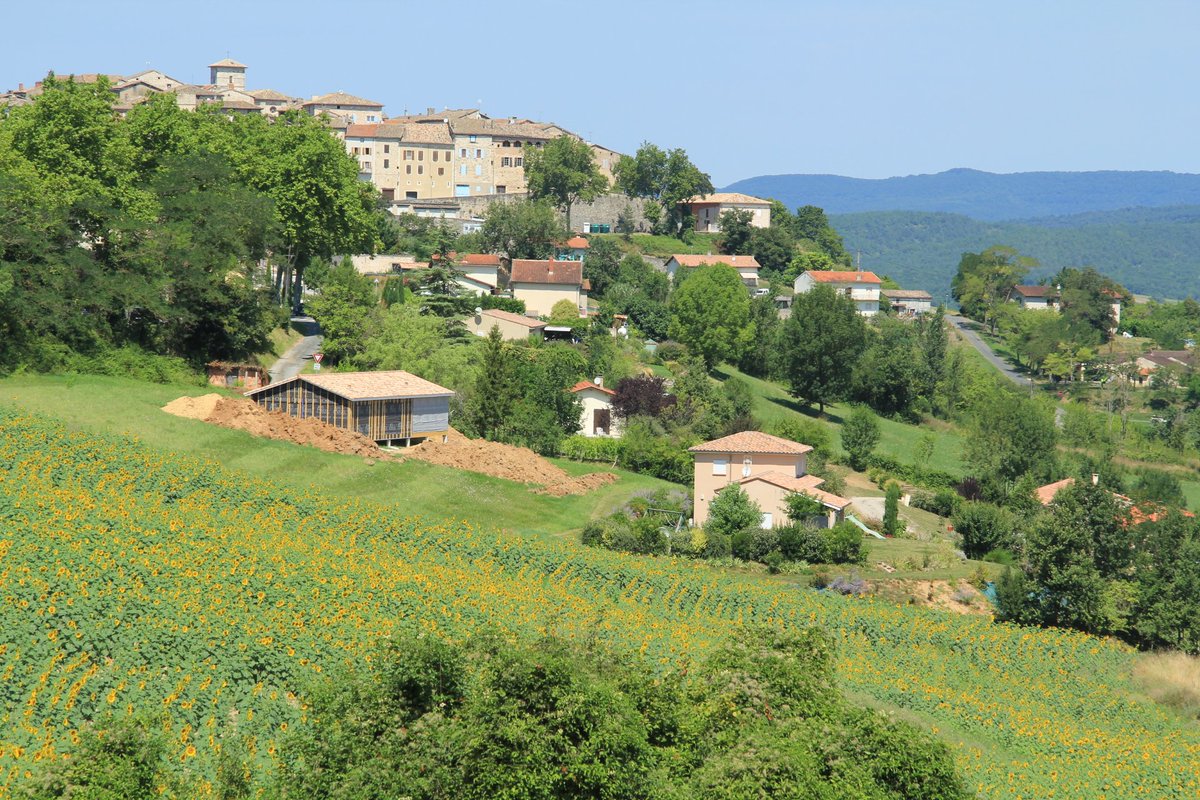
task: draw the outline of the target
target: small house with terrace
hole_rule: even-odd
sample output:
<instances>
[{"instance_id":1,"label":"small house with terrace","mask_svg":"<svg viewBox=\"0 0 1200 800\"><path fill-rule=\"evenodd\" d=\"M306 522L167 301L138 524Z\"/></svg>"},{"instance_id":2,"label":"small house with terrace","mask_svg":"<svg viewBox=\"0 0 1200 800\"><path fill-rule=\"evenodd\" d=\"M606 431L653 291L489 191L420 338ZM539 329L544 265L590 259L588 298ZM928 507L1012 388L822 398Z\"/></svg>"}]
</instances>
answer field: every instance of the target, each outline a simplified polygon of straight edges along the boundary
<instances>
[{"instance_id":1,"label":"small house with terrace","mask_svg":"<svg viewBox=\"0 0 1200 800\"><path fill-rule=\"evenodd\" d=\"M760 265L752 255L712 255L674 254L666 262L663 268L672 280L676 280L676 276L680 269L692 269L705 265L725 264L732 267L737 271L743 282L750 288L757 288Z\"/></svg>"},{"instance_id":2,"label":"small house with terrace","mask_svg":"<svg viewBox=\"0 0 1200 800\"><path fill-rule=\"evenodd\" d=\"M909 318L921 316L932 311L932 297L929 293L922 290L882 289L880 293L882 302L886 302L897 316Z\"/></svg>"},{"instance_id":3,"label":"small house with terrace","mask_svg":"<svg viewBox=\"0 0 1200 800\"><path fill-rule=\"evenodd\" d=\"M716 494L730 485L738 484L762 509L761 526L766 529L787 524L787 497L793 493L803 494L819 502L826 511L819 523L831 527L843 519L849 500L822 490L823 479L806 473L807 455L813 447L783 438L755 431L745 431L693 446L689 450L694 456L693 523L701 527L708 518L710 505Z\"/></svg>"},{"instance_id":4,"label":"small house with terrace","mask_svg":"<svg viewBox=\"0 0 1200 800\"><path fill-rule=\"evenodd\" d=\"M479 309L465 320L466 328L478 337L487 337L493 328L497 328L505 341L519 341L543 337L547 324L535 318L499 309Z\"/></svg>"},{"instance_id":5,"label":"small house with terrace","mask_svg":"<svg viewBox=\"0 0 1200 800\"><path fill-rule=\"evenodd\" d=\"M334 426L359 433L379 443L408 443L438 436L444 443L449 431L449 401L454 392L406 371L369 372L302 374L288 380L250 391L245 394L264 410L285 413L301 419L313 418Z\"/></svg>"},{"instance_id":6,"label":"small house with terrace","mask_svg":"<svg viewBox=\"0 0 1200 800\"><path fill-rule=\"evenodd\" d=\"M720 232L720 216L727 211L746 211L750 213L750 226L760 228L770 228L770 201L740 193L715 193L691 198L680 203L693 215L696 232Z\"/></svg>"},{"instance_id":7,"label":"small house with terrace","mask_svg":"<svg viewBox=\"0 0 1200 800\"><path fill-rule=\"evenodd\" d=\"M852 300L859 314L867 317L876 315L879 309L881 281L874 273L867 271L804 271L794 281L794 291L797 295L811 291L815 285L826 285Z\"/></svg>"},{"instance_id":8,"label":"small house with terrace","mask_svg":"<svg viewBox=\"0 0 1200 800\"><path fill-rule=\"evenodd\" d=\"M509 285L513 298L523 301L528 313L549 318L555 304L563 300L571 302L578 310L581 317L587 314L587 296L581 261L535 260L516 259L512 261Z\"/></svg>"},{"instance_id":9,"label":"small house with terrace","mask_svg":"<svg viewBox=\"0 0 1200 800\"><path fill-rule=\"evenodd\" d=\"M582 261L586 255L589 247L589 242L585 237L579 236L574 236L558 247L556 253L558 260L563 260Z\"/></svg>"}]
</instances>

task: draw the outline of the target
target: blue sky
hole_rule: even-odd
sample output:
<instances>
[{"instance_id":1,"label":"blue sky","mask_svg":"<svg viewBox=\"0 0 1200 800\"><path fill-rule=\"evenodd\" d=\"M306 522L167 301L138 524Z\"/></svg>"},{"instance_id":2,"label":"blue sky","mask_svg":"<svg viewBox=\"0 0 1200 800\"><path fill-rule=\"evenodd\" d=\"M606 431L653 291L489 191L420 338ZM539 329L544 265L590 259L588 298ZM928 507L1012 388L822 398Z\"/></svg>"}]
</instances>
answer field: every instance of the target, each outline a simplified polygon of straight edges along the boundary
<instances>
[{"instance_id":1,"label":"blue sky","mask_svg":"<svg viewBox=\"0 0 1200 800\"><path fill-rule=\"evenodd\" d=\"M1145 0L1140 2L977 0L767 0L667 2L510 0L453 3L393 1L193 3L59 0L51 12L25 3L18 15L9 10L0 60L0 89L32 82L48 71L133 73L152 65L184 81L207 81L207 63L228 56L247 64L250 88L275 88L300 97L341 89L385 103L387 113L477 105L490 114L552 120L601 144L630 153L644 140L683 149L721 185L753 175L796 172L885 177L968 167L992 171L1142 169L1200 172L1200 109L1194 86L1200 71L1200 3Z\"/></svg>"}]
</instances>

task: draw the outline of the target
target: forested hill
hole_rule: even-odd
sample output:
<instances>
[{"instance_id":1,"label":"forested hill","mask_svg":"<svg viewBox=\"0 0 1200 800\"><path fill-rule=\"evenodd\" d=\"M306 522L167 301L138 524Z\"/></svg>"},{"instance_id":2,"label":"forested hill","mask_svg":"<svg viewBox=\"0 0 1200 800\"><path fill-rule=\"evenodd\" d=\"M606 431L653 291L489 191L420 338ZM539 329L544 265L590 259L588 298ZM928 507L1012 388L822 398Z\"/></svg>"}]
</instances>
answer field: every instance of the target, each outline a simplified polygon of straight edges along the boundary
<instances>
[{"instance_id":1,"label":"forested hill","mask_svg":"<svg viewBox=\"0 0 1200 800\"><path fill-rule=\"evenodd\" d=\"M830 215L831 224L843 236L848 252L860 254L862 268L889 275L906 287L925 288L943 301L961 255L999 244L1014 246L1023 254L1035 257L1044 265L1030 276L1035 279L1066 266L1091 265L1136 292L1162 298L1200 297L1200 205L1109 211L1008 222L983 222L959 214L898 211Z\"/></svg>"},{"instance_id":2,"label":"forested hill","mask_svg":"<svg viewBox=\"0 0 1200 800\"><path fill-rule=\"evenodd\" d=\"M751 177L732 184L724 189L782 201L789 209L805 205L818 205L831 214L901 210L951 213L991 221L1033 218L1138 207L1200 205L1200 175L1159 171L1038 172L998 174L969 169L953 169L941 173L876 179L862 179L831 175L775 175Z\"/></svg>"}]
</instances>

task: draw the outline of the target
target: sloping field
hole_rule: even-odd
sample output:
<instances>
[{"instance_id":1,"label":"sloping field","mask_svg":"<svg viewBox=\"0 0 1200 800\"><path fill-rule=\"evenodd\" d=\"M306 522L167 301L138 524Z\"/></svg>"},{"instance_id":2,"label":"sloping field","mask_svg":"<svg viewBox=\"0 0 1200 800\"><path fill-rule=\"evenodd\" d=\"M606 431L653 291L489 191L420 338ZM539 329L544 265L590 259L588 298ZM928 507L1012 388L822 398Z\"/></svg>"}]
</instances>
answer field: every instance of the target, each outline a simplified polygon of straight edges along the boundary
<instances>
[{"instance_id":1,"label":"sloping field","mask_svg":"<svg viewBox=\"0 0 1200 800\"><path fill-rule=\"evenodd\" d=\"M487 624L530 637L549 630L567 638L598 638L665 671L680 669L739 624L821 625L835 634L842 687L855 695L929 725L953 744L969 783L985 797L1194 797L1200 794L1200 728L1135 695L1128 676L1136 656L1126 649L1088 636L994 625L985 619L825 596L666 559L640 559L405 517L397 508L360 501L344 503L250 478L202 460L170 454L118 437L82 436L46 419L0 409L0 786L10 785L37 760L69 751L79 726L105 712L150 714L170 731L178 767L198 781L210 774L225 736L249 737L259 762L269 764L287 727L305 724L295 695L312 678L369 657L374 640L405 629L454 638Z\"/></svg>"}]
</instances>

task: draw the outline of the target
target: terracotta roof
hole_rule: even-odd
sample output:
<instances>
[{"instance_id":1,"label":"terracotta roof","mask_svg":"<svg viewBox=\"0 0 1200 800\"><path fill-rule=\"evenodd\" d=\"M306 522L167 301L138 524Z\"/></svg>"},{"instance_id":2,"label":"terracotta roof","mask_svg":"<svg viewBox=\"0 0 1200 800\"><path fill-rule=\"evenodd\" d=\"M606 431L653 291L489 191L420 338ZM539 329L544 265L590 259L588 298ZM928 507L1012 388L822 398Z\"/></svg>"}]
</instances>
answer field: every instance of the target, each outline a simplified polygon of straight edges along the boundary
<instances>
[{"instance_id":1,"label":"terracotta roof","mask_svg":"<svg viewBox=\"0 0 1200 800\"><path fill-rule=\"evenodd\" d=\"M581 236L576 236L567 240L564 244L564 247L576 249L587 249L589 246L588 240Z\"/></svg>"},{"instance_id":2,"label":"terracotta roof","mask_svg":"<svg viewBox=\"0 0 1200 800\"><path fill-rule=\"evenodd\" d=\"M868 271L806 271L810 278L819 283L881 283L880 279L873 273Z\"/></svg>"},{"instance_id":3,"label":"terracotta roof","mask_svg":"<svg viewBox=\"0 0 1200 800\"><path fill-rule=\"evenodd\" d=\"M1022 285L1015 286L1013 291L1020 296L1028 298L1048 298L1057 297L1057 292L1054 287L1037 285Z\"/></svg>"},{"instance_id":4,"label":"terracotta roof","mask_svg":"<svg viewBox=\"0 0 1200 800\"><path fill-rule=\"evenodd\" d=\"M753 255L715 255L675 254L670 257L683 267L698 267L704 265L724 264L738 268L748 268L759 269L760 265Z\"/></svg>"},{"instance_id":5,"label":"terracotta roof","mask_svg":"<svg viewBox=\"0 0 1200 800\"><path fill-rule=\"evenodd\" d=\"M823 479L812 475L806 475L797 477L778 472L768 472L744 478L740 481L741 485L757 480L766 482L792 492L802 493L816 500L826 506L840 511L851 505L851 500L817 488L825 483Z\"/></svg>"},{"instance_id":6,"label":"terracotta roof","mask_svg":"<svg viewBox=\"0 0 1200 800\"><path fill-rule=\"evenodd\" d=\"M481 316L505 321L525 326L531 329L535 329L545 327L546 323L534 318L499 309L487 309L482 312Z\"/></svg>"},{"instance_id":7,"label":"terracotta roof","mask_svg":"<svg viewBox=\"0 0 1200 800\"><path fill-rule=\"evenodd\" d=\"M576 285L582 285L582 262L575 261L528 260L517 259L512 261L510 283L530 283Z\"/></svg>"},{"instance_id":8,"label":"terracotta roof","mask_svg":"<svg viewBox=\"0 0 1200 800\"><path fill-rule=\"evenodd\" d=\"M575 393L590 389L598 391L611 396L615 396L615 391L602 386L598 385L591 381L585 380L581 380L568 391Z\"/></svg>"},{"instance_id":9,"label":"terracotta roof","mask_svg":"<svg viewBox=\"0 0 1200 800\"><path fill-rule=\"evenodd\" d=\"M344 106L348 105L359 106L367 106L382 109L383 104L359 97L343 92L335 92L315 97L303 104L304 106L323 105L331 105Z\"/></svg>"},{"instance_id":10,"label":"terracotta roof","mask_svg":"<svg viewBox=\"0 0 1200 800\"><path fill-rule=\"evenodd\" d=\"M932 300L932 296L927 292L923 290L884 289L883 289L880 294L892 299L925 299Z\"/></svg>"},{"instance_id":11,"label":"terracotta roof","mask_svg":"<svg viewBox=\"0 0 1200 800\"><path fill-rule=\"evenodd\" d=\"M459 263L474 266L500 266L500 261L499 256L492 254L464 254L459 259Z\"/></svg>"},{"instance_id":12,"label":"terracotta roof","mask_svg":"<svg viewBox=\"0 0 1200 800\"><path fill-rule=\"evenodd\" d=\"M1075 484L1075 478L1069 477L1040 487L1036 488L1036 494L1037 498L1042 505L1049 505L1060 490Z\"/></svg>"},{"instance_id":13,"label":"terracotta roof","mask_svg":"<svg viewBox=\"0 0 1200 800\"><path fill-rule=\"evenodd\" d=\"M226 99L221 102L223 108L234 110L240 110L259 111L260 107L256 104L252 102L240 100L232 100Z\"/></svg>"},{"instance_id":14,"label":"terracotta roof","mask_svg":"<svg viewBox=\"0 0 1200 800\"><path fill-rule=\"evenodd\" d=\"M257 100L269 101L286 102L291 101L293 98L271 89L262 89L245 92L249 95L253 97Z\"/></svg>"},{"instance_id":15,"label":"terracotta roof","mask_svg":"<svg viewBox=\"0 0 1200 800\"><path fill-rule=\"evenodd\" d=\"M245 64L226 58L208 65L211 68L216 67L248 68Z\"/></svg>"},{"instance_id":16,"label":"terracotta roof","mask_svg":"<svg viewBox=\"0 0 1200 800\"><path fill-rule=\"evenodd\" d=\"M377 123L368 123L364 124L352 124L347 127L345 133L346 137L371 138L376 137L378 129L381 126Z\"/></svg>"},{"instance_id":17,"label":"terracotta roof","mask_svg":"<svg viewBox=\"0 0 1200 800\"><path fill-rule=\"evenodd\" d=\"M786 439L757 431L745 431L693 446L688 451L696 453L710 452L721 453L729 453L802 454L812 451L813 447Z\"/></svg>"},{"instance_id":18,"label":"terracotta roof","mask_svg":"<svg viewBox=\"0 0 1200 800\"><path fill-rule=\"evenodd\" d=\"M345 373L331 372L299 375L291 379L306 382L350 400L376 400L407 397L451 396L453 391L405 371L378 371ZM247 397L280 386L281 382L246 393Z\"/></svg>"},{"instance_id":19,"label":"terracotta roof","mask_svg":"<svg viewBox=\"0 0 1200 800\"><path fill-rule=\"evenodd\" d=\"M682 202L686 204L726 204L757 205L770 206L770 201L740 193L715 193L696 197Z\"/></svg>"}]
</instances>

